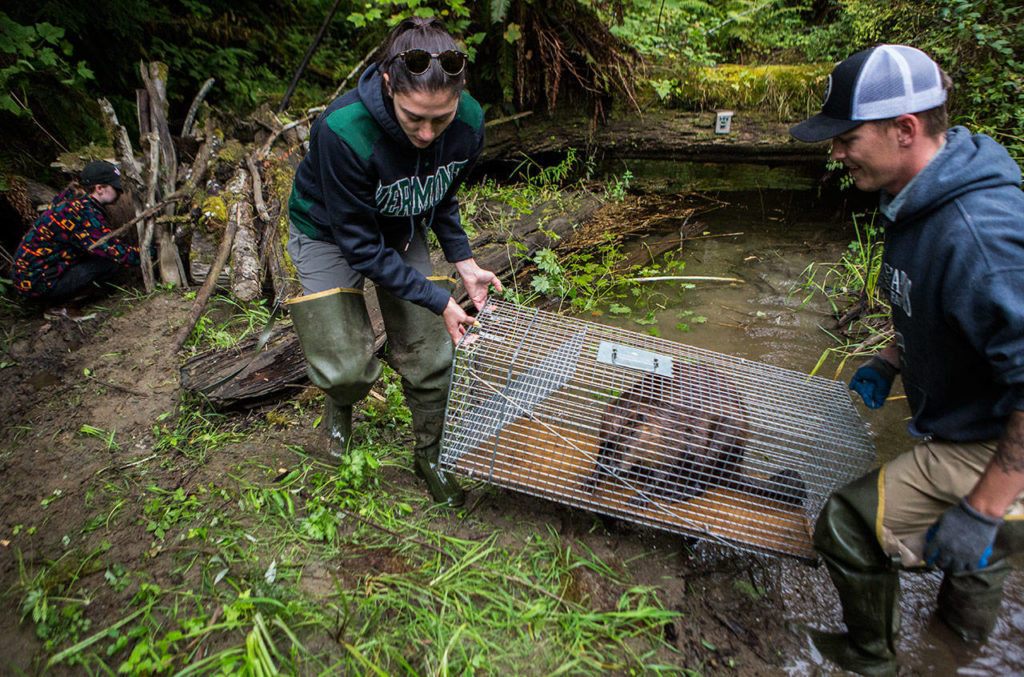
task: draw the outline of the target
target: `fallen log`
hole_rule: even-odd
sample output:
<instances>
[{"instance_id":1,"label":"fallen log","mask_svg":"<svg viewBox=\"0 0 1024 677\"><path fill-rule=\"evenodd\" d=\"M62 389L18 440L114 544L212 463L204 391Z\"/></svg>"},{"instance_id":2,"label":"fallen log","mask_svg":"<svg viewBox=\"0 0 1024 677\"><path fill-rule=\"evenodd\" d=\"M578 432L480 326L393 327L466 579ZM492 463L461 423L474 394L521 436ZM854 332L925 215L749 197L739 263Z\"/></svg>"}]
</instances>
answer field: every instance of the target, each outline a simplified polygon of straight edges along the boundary
<instances>
[{"instance_id":1,"label":"fallen log","mask_svg":"<svg viewBox=\"0 0 1024 677\"><path fill-rule=\"evenodd\" d=\"M258 252L258 236L255 228L251 204L243 200L239 200L230 206L234 210L237 228L231 254L231 292L233 297L244 302L254 302L262 296L262 269Z\"/></svg>"},{"instance_id":2,"label":"fallen log","mask_svg":"<svg viewBox=\"0 0 1024 677\"><path fill-rule=\"evenodd\" d=\"M308 385L304 358L290 322L279 324L273 328L265 346L257 355L252 354L261 338L258 334L248 338L230 350L210 351L191 358L181 366L181 384L184 389L202 394L215 409L252 405ZM247 361L244 368L229 378L225 378Z\"/></svg>"}]
</instances>

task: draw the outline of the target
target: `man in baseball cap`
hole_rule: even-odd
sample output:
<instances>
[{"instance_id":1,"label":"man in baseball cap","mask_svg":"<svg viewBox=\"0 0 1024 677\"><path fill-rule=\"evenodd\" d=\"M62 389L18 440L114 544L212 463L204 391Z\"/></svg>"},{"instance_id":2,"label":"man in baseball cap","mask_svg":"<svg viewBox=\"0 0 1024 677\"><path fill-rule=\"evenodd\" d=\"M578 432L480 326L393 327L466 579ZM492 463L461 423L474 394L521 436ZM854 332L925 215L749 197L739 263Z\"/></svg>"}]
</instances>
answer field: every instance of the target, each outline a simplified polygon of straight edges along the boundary
<instances>
[{"instance_id":1,"label":"man in baseball cap","mask_svg":"<svg viewBox=\"0 0 1024 677\"><path fill-rule=\"evenodd\" d=\"M910 410L908 432L917 439L912 449L832 494L817 519L813 540L839 593L846 633L810 632L820 652L844 668L861 674L895 674L895 640L899 627L899 570L937 566L945 574L938 594L937 615L965 641L984 640L997 622L1009 554L1024 551L1024 205L1020 168L998 142L958 126L947 130L946 95L950 79L923 51L903 45L880 45L846 58L830 75L821 112L790 129L796 139L813 142L831 139L830 157L845 164L859 189L879 192L885 243L880 287L890 302L895 339L856 372L849 386L873 409L884 405L896 374L900 373Z\"/></svg>"}]
</instances>

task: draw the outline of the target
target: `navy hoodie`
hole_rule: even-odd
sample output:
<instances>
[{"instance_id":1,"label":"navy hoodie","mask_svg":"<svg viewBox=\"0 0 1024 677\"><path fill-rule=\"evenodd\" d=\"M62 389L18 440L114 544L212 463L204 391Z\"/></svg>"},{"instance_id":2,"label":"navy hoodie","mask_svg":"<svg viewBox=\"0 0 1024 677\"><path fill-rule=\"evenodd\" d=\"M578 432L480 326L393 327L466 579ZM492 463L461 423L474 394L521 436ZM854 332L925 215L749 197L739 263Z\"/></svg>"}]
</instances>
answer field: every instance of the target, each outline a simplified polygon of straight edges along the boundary
<instances>
[{"instance_id":1,"label":"navy hoodie","mask_svg":"<svg viewBox=\"0 0 1024 677\"><path fill-rule=\"evenodd\" d=\"M926 167L902 190L897 204L884 192L881 197L883 211L896 212L886 219L882 285L889 295L901 358L903 380L912 415L910 433L960 441L985 440L1000 437L1012 409L1024 410L1024 194L1021 190L1021 171L1004 148L985 135L972 135L964 126L948 130L945 145Z\"/></svg>"},{"instance_id":2,"label":"navy hoodie","mask_svg":"<svg viewBox=\"0 0 1024 677\"><path fill-rule=\"evenodd\" d=\"M467 237L461 226L458 201L454 195L482 150L484 141L483 112L477 101L463 91L454 120L428 148L420 150L412 144L394 116L392 101L384 96L381 77L374 64L364 72L357 87L336 99L312 125L309 151L297 169L289 204L289 215L294 226L313 239L335 242L352 268L396 296L442 314L451 295L402 260L399 254L408 244L416 227L429 226L435 233L447 260L454 263L472 257Z\"/></svg>"}]
</instances>

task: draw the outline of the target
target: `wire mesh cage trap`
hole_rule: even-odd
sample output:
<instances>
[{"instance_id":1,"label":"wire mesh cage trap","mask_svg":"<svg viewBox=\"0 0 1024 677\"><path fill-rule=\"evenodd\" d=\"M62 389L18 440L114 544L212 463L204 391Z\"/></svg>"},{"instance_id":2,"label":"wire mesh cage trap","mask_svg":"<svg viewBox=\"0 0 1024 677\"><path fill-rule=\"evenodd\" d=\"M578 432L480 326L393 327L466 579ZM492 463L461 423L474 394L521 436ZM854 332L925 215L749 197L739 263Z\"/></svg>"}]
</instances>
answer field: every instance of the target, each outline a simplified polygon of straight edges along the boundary
<instances>
[{"instance_id":1,"label":"wire mesh cage trap","mask_svg":"<svg viewBox=\"0 0 1024 677\"><path fill-rule=\"evenodd\" d=\"M865 472L874 458L874 448L844 384L608 326L568 318L504 302L490 302L456 353L439 463L445 470L503 487L672 532L708 538L741 549L814 559L810 524L831 491Z\"/></svg>"}]
</instances>

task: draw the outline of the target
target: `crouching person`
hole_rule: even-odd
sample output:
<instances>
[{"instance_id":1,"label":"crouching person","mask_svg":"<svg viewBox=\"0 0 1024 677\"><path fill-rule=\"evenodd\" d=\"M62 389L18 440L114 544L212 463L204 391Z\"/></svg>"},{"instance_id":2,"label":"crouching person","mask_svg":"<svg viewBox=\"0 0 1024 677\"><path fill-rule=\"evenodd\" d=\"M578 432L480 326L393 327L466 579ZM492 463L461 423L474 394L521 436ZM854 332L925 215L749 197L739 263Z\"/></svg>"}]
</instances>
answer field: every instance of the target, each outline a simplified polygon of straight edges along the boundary
<instances>
[{"instance_id":1,"label":"crouching person","mask_svg":"<svg viewBox=\"0 0 1024 677\"><path fill-rule=\"evenodd\" d=\"M80 174L79 183L88 194L75 196L66 191L56 198L51 208L42 213L22 239L16 251L11 271L14 289L25 299L47 305L63 303L86 292L93 283L110 278L122 268L140 265L139 248L114 237L95 247L96 242L111 232L105 207L118 200L123 190L119 170L107 161L89 162Z\"/></svg>"}]
</instances>

